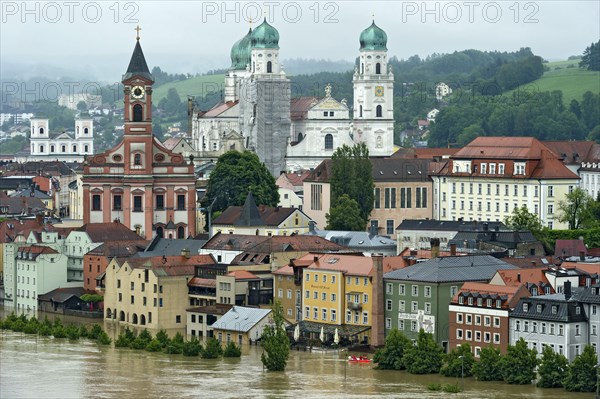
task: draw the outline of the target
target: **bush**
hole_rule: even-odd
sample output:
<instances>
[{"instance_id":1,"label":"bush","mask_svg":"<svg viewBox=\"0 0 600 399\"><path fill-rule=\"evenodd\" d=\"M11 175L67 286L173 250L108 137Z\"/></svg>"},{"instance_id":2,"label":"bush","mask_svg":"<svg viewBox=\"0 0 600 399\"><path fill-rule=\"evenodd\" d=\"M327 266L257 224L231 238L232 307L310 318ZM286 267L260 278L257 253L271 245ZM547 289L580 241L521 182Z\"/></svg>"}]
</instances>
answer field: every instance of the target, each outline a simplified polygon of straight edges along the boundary
<instances>
[{"instance_id":1,"label":"bush","mask_svg":"<svg viewBox=\"0 0 600 399\"><path fill-rule=\"evenodd\" d=\"M168 335L165 330L160 330L156 335L156 339L160 342L162 347L164 348L170 341Z\"/></svg>"},{"instance_id":2,"label":"bush","mask_svg":"<svg viewBox=\"0 0 600 399\"><path fill-rule=\"evenodd\" d=\"M52 335L56 338L66 338L67 336L67 332L66 328L61 325L55 325L52 329Z\"/></svg>"},{"instance_id":3,"label":"bush","mask_svg":"<svg viewBox=\"0 0 600 399\"><path fill-rule=\"evenodd\" d=\"M461 386L457 383L453 384L445 384L442 386L442 390L445 392L450 393L458 393L462 391L462 390Z\"/></svg>"},{"instance_id":4,"label":"bush","mask_svg":"<svg viewBox=\"0 0 600 399\"><path fill-rule=\"evenodd\" d=\"M51 326L51 325L45 323L41 323L38 329L38 335L43 336L48 336L52 335L53 330Z\"/></svg>"},{"instance_id":5,"label":"bush","mask_svg":"<svg viewBox=\"0 0 600 399\"><path fill-rule=\"evenodd\" d=\"M174 343L171 340L165 347L163 351L168 354L182 354L183 350L183 345Z\"/></svg>"},{"instance_id":6,"label":"bush","mask_svg":"<svg viewBox=\"0 0 600 399\"><path fill-rule=\"evenodd\" d=\"M556 388L563 387L563 381L568 369L568 361L565 356L557 353L549 346L545 345L542 353L542 357L540 365L538 368L538 372L539 378L536 385L543 388Z\"/></svg>"},{"instance_id":7,"label":"bush","mask_svg":"<svg viewBox=\"0 0 600 399\"><path fill-rule=\"evenodd\" d=\"M207 340L206 345L204 349L201 354L202 358L207 359L214 359L219 357L223 354L223 350L219 341L216 338L212 337Z\"/></svg>"},{"instance_id":8,"label":"bush","mask_svg":"<svg viewBox=\"0 0 600 399\"><path fill-rule=\"evenodd\" d=\"M509 345L507 349L507 353L502 359L501 364L502 374L505 381L510 384L530 384L536 377L536 372L535 370L538 363L537 353L535 349L528 349L527 344L522 337L513 345Z\"/></svg>"},{"instance_id":9,"label":"bush","mask_svg":"<svg viewBox=\"0 0 600 399\"><path fill-rule=\"evenodd\" d=\"M32 318L28 320L26 324L23 327L23 332L26 334L37 334L37 333L39 329L39 324L38 320L34 317L32 317Z\"/></svg>"},{"instance_id":10,"label":"bush","mask_svg":"<svg viewBox=\"0 0 600 399\"><path fill-rule=\"evenodd\" d=\"M414 346L407 348L404 358L404 362L409 373L414 374L424 374L439 373L443 359L443 350L434 340L432 334L426 333L421 329L418 336L416 344Z\"/></svg>"},{"instance_id":11,"label":"bush","mask_svg":"<svg viewBox=\"0 0 600 399\"><path fill-rule=\"evenodd\" d=\"M184 356L199 356L202 351L202 347L200 343L196 337L193 337L191 340L184 343L182 348L182 352Z\"/></svg>"},{"instance_id":12,"label":"bush","mask_svg":"<svg viewBox=\"0 0 600 399\"><path fill-rule=\"evenodd\" d=\"M81 325L79 328L79 335L84 338L89 337L89 332L86 326L85 325Z\"/></svg>"},{"instance_id":13,"label":"bush","mask_svg":"<svg viewBox=\"0 0 600 399\"><path fill-rule=\"evenodd\" d=\"M138 350L142 350L146 348L150 341L147 340L140 336L138 336L130 343L130 347L133 349Z\"/></svg>"},{"instance_id":14,"label":"bush","mask_svg":"<svg viewBox=\"0 0 600 399\"><path fill-rule=\"evenodd\" d=\"M441 391L442 389L442 385L438 383L432 383L427 385L428 390L433 391Z\"/></svg>"},{"instance_id":15,"label":"bush","mask_svg":"<svg viewBox=\"0 0 600 399\"><path fill-rule=\"evenodd\" d=\"M241 348L232 341L230 341L226 346L224 351L223 354L224 357L241 357Z\"/></svg>"},{"instance_id":16,"label":"bush","mask_svg":"<svg viewBox=\"0 0 600 399\"><path fill-rule=\"evenodd\" d=\"M67 326L66 325L65 329L67 337L71 340L78 340L80 337L79 328L76 326L71 324Z\"/></svg>"},{"instance_id":17,"label":"bush","mask_svg":"<svg viewBox=\"0 0 600 399\"><path fill-rule=\"evenodd\" d=\"M597 359L595 349L590 345L586 345L582 353L576 356L568 369L567 375L564 381L564 386L567 391L574 392L592 392L596 390L597 377L598 370L596 369Z\"/></svg>"},{"instance_id":18,"label":"bush","mask_svg":"<svg viewBox=\"0 0 600 399\"><path fill-rule=\"evenodd\" d=\"M94 324L88 334L88 337L91 339L98 339L100 335L101 335L103 331L101 326L97 324Z\"/></svg>"},{"instance_id":19,"label":"bush","mask_svg":"<svg viewBox=\"0 0 600 399\"><path fill-rule=\"evenodd\" d=\"M447 377L467 377L472 375L472 368L475 361L469 343L464 343L454 349L446 355L446 361L444 365L441 369L441 374Z\"/></svg>"},{"instance_id":20,"label":"bush","mask_svg":"<svg viewBox=\"0 0 600 399\"><path fill-rule=\"evenodd\" d=\"M480 360L475 363L472 368L473 375L480 381L503 381L501 366L501 357L499 349L489 346L490 347L483 348L480 353Z\"/></svg>"},{"instance_id":21,"label":"bush","mask_svg":"<svg viewBox=\"0 0 600 399\"><path fill-rule=\"evenodd\" d=\"M105 331L102 331L96 340L99 344L104 345L110 345L112 341L112 340Z\"/></svg>"},{"instance_id":22,"label":"bush","mask_svg":"<svg viewBox=\"0 0 600 399\"><path fill-rule=\"evenodd\" d=\"M154 338L147 344L145 350L151 352L157 352L162 350L163 348L163 346L161 342L156 338Z\"/></svg>"},{"instance_id":23,"label":"bush","mask_svg":"<svg viewBox=\"0 0 600 399\"><path fill-rule=\"evenodd\" d=\"M387 335L384 347L376 351L373 361L377 364L376 368L381 369L389 369L400 370L405 368L403 358L406 351L413 344L403 333L396 329L394 329Z\"/></svg>"}]
</instances>

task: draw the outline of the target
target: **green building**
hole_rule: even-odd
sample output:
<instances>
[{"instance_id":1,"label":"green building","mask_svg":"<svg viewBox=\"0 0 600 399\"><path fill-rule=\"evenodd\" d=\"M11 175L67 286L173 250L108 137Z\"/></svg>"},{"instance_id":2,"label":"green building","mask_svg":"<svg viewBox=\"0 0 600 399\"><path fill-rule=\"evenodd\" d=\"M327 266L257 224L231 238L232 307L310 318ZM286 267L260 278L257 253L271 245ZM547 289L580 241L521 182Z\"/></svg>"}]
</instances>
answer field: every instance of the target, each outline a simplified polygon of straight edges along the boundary
<instances>
[{"instance_id":1,"label":"green building","mask_svg":"<svg viewBox=\"0 0 600 399\"><path fill-rule=\"evenodd\" d=\"M434 335L434 339L447 350L448 344L449 318L449 304L464 282L488 282L499 269L513 269L517 267L489 255L470 255L466 256L453 256L436 258L384 274L385 296L385 333L396 327L411 339L416 339L418 333L421 328Z\"/></svg>"}]
</instances>

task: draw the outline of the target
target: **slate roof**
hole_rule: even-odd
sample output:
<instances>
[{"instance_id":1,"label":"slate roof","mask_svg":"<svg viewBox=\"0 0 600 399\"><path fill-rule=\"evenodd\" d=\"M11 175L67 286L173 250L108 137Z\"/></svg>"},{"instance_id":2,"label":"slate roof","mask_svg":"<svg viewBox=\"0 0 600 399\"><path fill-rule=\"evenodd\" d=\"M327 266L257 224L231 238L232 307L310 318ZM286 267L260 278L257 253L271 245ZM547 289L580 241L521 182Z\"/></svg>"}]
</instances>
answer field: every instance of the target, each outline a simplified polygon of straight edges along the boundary
<instances>
[{"instance_id":1,"label":"slate roof","mask_svg":"<svg viewBox=\"0 0 600 399\"><path fill-rule=\"evenodd\" d=\"M319 164L315 169L311 171L310 175L305 179L305 182L329 182L331 174L332 163L331 159L326 159Z\"/></svg>"},{"instance_id":2,"label":"slate roof","mask_svg":"<svg viewBox=\"0 0 600 399\"><path fill-rule=\"evenodd\" d=\"M354 254L315 254L309 253L302 257L293 261L294 264L308 264L307 270L319 270L340 271L346 275L357 276L370 276L373 268L373 258Z\"/></svg>"},{"instance_id":3,"label":"slate roof","mask_svg":"<svg viewBox=\"0 0 600 399\"><path fill-rule=\"evenodd\" d=\"M561 141L544 141L543 144L550 148L554 153L558 154L565 164L579 164L589 159L588 156L596 143L593 141L567 140Z\"/></svg>"},{"instance_id":4,"label":"slate roof","mask_svg":"<svg viewBox=\"0 0 600 399\"><path fill-rule=\"evenodd\" d=\"M454 221L432 220L406 219L399 224L396 230L428 230L451 231L459 231L478 230L483 231L486 222L490 231L494 230L497 225L500 231L508 231L508 228L501 222L488 222L466 221Z\"/></svg>"},{"instance_id":5,"label":"slate roof","mask_svg":"<svg viewBox=\"0 0 600 399\"><path fill-rule=\"evenodd\" d=\"M0 198L0 208L7 207L6 212L0 212L0 215L4 214L7 215L18 215L25 214L29 215L35 213L46 210L45 204L39 198L24 196L22 197L6 197Z\"/></svg>"},{"instance_id":6,"label":"slate roof","mask_svg":"<svg viewBox=\"0 0 600 399\"><path fill-rule=\"evenodd\" d=\"M576 322L587 321L587 317L584 308L576 298L579 288L572 288L573 295L566 301L564 293L559 293L548 295L533 296L521 299L513 311L511 311L509 317L516 318L539 320L571 323ZM536 311L538 303L542 306L541 312ZM528 303L528 310L524 311L522 305ZM556 313L552 312L552 306L556 306ZM576 313L576 307L579 307L579 314Z\"/></svg>"},{"instance_id":7,"label":"slate roof","mask_svg":"<svg viewBox=\"0 0 600 399\"><path fill-rule=\"evenodd\" d=\"M368 232L364 231L345 231L323 230L315 230L314 232L305 234L308 235L321 237L340 245L353 249L367 250L368 249L383 249L391 247L395 248L398 245L396 241L386 236L376 235L372 235Z\"/></svg>"},{"instance_id":8,"label":"slate roof","mask_svg":"<svg viewBox=\"0 0 600 399\"><path fill-rule=\"evenodd\" d=\"M53 290L49 292L38 296L38 301L50 301L60 303L64 303L69 299L74 296L78 298L87 293L92 294L97 294L93 291L86 290L82 287L72 287L70 288L58 288Z\"/></svg>"},{"instance_id":9,"label":"slate roof","mask_svg":"<svg viewBox=\"0 0 600 399\"><path fill-rule=\"evenodd\" d=\"M150 72L143 53L140 43L139 39L138 39L131 57L129 65L126 72L122 78L123 81L128 79L134 76L140 76L145 78L153 82L154 79Z\"/></svg>"},{"instance_id":10,"label":"slate roof","mask_svg":"<svg viewBox=\"0 0 600 399\"><path fill-rule=\"evenodd\" d=\"M118 222L110 222L106 223L88 223L75 230L81 232L86 232L92 241L96 243L108 241L133 241L142 240L142 237L141 237L124 225Z\"/></svg>"},{"instance_id":11,"label":"slate roof","mask_svg":"<svg viewBox=\"0 0 600 399\"><path fill-rule=\"evenodd\" d=\"M298 97L290 99L290 114L291 120L300 120L307 119L308 115L308 110L315 104L320 100L316 97Z\"/></svg>"},{"instance_id":12,"label":"slate roof","mask_svg":"<svg viewBox=\"0 0 600 399\"><path fill-rule=\"evenodd\" d=\"M127 241L106 241L102 244L88 252L86 255L95 256L103 256L108 258L119 257L129 257L136 254L144 249L148 245L148 241L139 239L141 240Z\"/></svg>"},{"instance_id":13,"label":"slate roof","mask_svg":"<svg viewBox=\"0 0 600 399\"><path fill-rule=\"evenodd\" d=\"M348 249L324 238L316 236L301 235L287 236L264 236L217 233L201 247L204 249L215 250L235 250L245 252L268 254L275 252L296 251L342 251Z\"/></svg>"},{"instance_id":14,"label":"slate roof","mask_svg":"<svg viewBox=\"0 0 600 399\"><path fill-rule=\"evenodd\" d=\"M384 279L441 283L448 282L489 281L498 270L503 269L515 269L516 267L489 255L471 255L467 256L453 256L436 258L420 263L384 274Z\"/></svg>"},{"instance_id":15,"label":"slate roof","mask_svg":"<svg viewBox=\"0 0 600 399\"><path fill-rule=\"evenodd\" d=\"M166 255L164 256L174 256L181 255L182 250L186 249L190 251L190 255L198 254L201 247L207 242L203 240L189 239L167 239L156 236L148 245L144 250L137 253L137 257L149 257Z\"/></svg>"},{"instance_id":16,"label":"slate roof","mask_svg":"<svg viewBox=\"0 0 600 399\"><path fill-rule=\"evenodd\" d=\"M37 198L41 200L47 200L52 199L52 197L48 195L48 194L37 189L36 188L33 192L33 197L31 194L31 190L27 189L22 189L24 190L16 191L14 192L9 195L9 197L14 198L20 198L24 197L29 198L33 198L31 197Z\"/></svg>"},{"instance_id":17,"label":"slate roof","mask_svg":"<svg viewBox=\"0 0 600 399\"><path fill-rule=\"evenodd\" d=\"M575 298L584 303L589 303L600 304L600 284L596 284L590 287L580 288L575 292Z\"/></svg>"},{"instance_id":18,"label":"slate roof","mask_svg":"<svg viewBox=\"0 0 600 399\"><path fill-rule=\"evenodd\" d=\"M235 306L212 325L213 329L241 332L246 333L258 323L271 313L271 309L250 308L239 306Z\"/></svg>"},{"instance_id":19,"label":"slate roof","mask_svg":"<svg viewBox=\"0 0 600 399\"><path fill-rule=\"evenodd\" d=\"M428 174L428 170L430 161L427 159L415 159L393 158L371 158L372 170L372 177L375 182L382 181L388 182L393 181L430 181Z\"/></svg>"},{"instance_id":20,"label":"slate roof","mask_svg":"<svg viewBox=\"0 0 600 399\"><path fill-rule=\"evenodd\" d=\"M459 231L449 242L449 244L457 244L457 247L463 247L465 242L470 243L485 242L498 245L510 249L515 249L519 243L523 243L536 242L537 240L530 231L503 231L499 232L491 231Z\"/></svg>"}]
</instances>

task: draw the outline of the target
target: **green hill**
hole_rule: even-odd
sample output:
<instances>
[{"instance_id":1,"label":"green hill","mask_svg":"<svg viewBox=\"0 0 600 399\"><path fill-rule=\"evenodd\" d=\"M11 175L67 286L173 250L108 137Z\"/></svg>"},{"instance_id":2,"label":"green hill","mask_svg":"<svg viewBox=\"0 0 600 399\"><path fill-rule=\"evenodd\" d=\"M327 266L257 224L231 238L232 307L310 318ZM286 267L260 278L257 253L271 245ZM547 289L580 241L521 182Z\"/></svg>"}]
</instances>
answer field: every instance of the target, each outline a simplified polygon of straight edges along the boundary
<instances>
[{"instance_id":1,"label":"green hill","mask_svg":"<svg viewBox=\"0 0 600 399\"><path fill-rule=\"evenodd\" d=\"M507 92L506 95L510 95L516 91L524 91L528 92L535 91L548 91L561 90L563 93L563 100L566 107L574 99L580 101L584 93L589 90L595 93L600 93L600 72L596 71L590 71L578 68L580 59L552 62L544 64L549 68L541 78L525 85L519 86L517 89Z\"/></svg>"},{"instance_id":2,"label":"green hill","mask_svg":"<svg viewBox=\"0 0 600 399\"><path fill-rule=\"evenodd\" d=\"M162 98L166 96L170 88L175 88L180 96L182 102L187 101L187 96L192 96L196 97L196 101L200 104L205 96L220 92L223 88L224 80L224 75L220 74L218 75L205 75L183 80L166 83L155 88L153 92L153 103L158 104Z\"/></svg>"}]
</instances>

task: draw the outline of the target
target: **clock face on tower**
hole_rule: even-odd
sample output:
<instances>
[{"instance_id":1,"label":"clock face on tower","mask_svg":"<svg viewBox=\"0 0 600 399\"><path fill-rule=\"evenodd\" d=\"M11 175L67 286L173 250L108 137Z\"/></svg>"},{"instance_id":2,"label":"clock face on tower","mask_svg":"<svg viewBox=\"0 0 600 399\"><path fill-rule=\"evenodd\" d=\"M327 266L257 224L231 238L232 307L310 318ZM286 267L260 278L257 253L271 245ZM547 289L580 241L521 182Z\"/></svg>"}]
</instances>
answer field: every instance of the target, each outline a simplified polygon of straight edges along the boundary
<instances>
[{"instance_id":1,"label":"clock face on tower","mask_svg":"<svg viewBox=\"0 0 600 399\"><path fill-rule=\"evenodd\" d=\"M383 86L376 86L375 89L375 96L378 97L382 97L384 94L384 90Z\"/></svg>"},{"instance_id":2,"label":"clock face on tower","mask_svg":"<svg viewBox=\"0 0 600 399\"><path fill-rule=\"evenodd\" d=\"M136 99L140 99L144 97L145 93L145 89L141 86L136 86L132 88L132 97Z\"/></svg>"}]
</instances>

